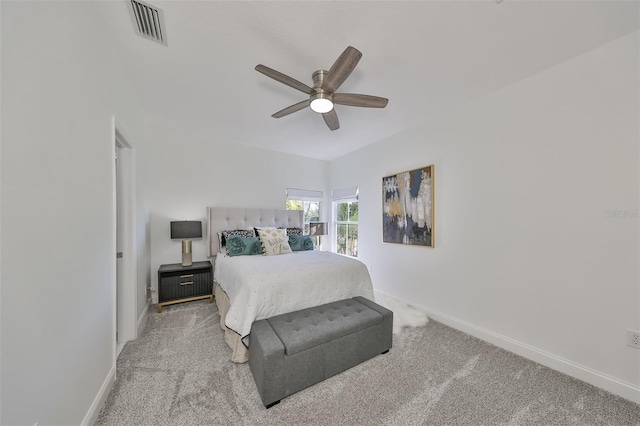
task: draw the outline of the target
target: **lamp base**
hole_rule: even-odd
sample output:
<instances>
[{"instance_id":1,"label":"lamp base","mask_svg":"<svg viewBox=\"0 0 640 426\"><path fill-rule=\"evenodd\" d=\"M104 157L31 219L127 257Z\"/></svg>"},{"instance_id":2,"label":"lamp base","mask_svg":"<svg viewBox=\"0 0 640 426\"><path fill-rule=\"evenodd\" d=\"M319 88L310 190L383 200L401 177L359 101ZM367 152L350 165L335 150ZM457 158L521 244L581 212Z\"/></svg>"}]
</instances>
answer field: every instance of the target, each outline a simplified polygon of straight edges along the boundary
<instances>
[{"instance_id":1,"label":"lamp base","mask_svg":"<svg viewBox=\"0 0 640 426\"><path fill-rule=\"evenodd\" d=\"M192 264L192 251L191 240L183 240L182 243L182 266L191 266Z\"/></svg>"}]
</instances>

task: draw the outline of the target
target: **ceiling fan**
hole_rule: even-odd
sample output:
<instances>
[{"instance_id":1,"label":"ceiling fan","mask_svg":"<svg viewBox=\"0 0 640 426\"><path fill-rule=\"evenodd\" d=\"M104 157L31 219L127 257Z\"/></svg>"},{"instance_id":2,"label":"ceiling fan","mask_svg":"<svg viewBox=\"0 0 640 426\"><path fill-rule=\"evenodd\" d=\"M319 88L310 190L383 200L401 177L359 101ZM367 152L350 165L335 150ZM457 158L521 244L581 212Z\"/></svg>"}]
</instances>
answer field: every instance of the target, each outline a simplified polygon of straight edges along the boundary
<instances>
[{"instance_id":1,"label":"ceiling fan","mask_svg":"<svg viewBox=\"0 0 640 426\"><path fill-rule=\"evenodd\" d=\"M307 94L309 98L285 108L273 114L273 118L280 118L303 109L309 106L314 112L321 113L327 125L332 131L340 127L334 104L362 107L377 108L383 108L388 104L388 99L380 97L360 94L342 93L336 93L336 91L352 72L362 57L362 53L349 45L342 53L328 71L322 70L315 71L312 75L314 85L311 87L293 78L261 64L256 66L255 70L275 80Z\"/></svg>"}]
</instances>

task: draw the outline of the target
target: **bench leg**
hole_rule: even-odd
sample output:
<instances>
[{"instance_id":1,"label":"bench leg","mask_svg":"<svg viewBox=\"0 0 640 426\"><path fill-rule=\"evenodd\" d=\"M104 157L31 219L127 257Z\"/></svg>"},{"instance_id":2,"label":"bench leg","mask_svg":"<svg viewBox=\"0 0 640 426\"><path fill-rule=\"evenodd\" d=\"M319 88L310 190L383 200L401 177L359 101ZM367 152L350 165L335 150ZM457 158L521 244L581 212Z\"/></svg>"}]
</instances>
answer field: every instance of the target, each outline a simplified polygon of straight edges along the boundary
<instances>
[{"instance_id":1,"label":"bench leg","mask_svg":"<svg viewBox=\"0 0 640 426\"><path fill-rule=\"evenodd\" d=\"M277 401L267 405L265 405L265 408L268 409L280 403L280 400Z\"/></svg>"}]
</instances>

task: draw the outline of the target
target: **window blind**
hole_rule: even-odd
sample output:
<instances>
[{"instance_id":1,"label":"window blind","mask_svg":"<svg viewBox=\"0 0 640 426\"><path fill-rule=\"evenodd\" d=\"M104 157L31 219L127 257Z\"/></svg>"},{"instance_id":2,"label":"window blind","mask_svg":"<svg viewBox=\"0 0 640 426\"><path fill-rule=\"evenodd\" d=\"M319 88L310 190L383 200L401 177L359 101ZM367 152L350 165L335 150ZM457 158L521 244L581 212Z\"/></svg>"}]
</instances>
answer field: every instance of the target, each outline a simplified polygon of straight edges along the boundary
<instances>
[{"instance_id":1,"label":"window blind","mask_svg":"<svg viewBox=\"0 0 640 426\"><path fill-rule=\"evenodd\" d=\"M286 188L286 199L290 200L313 201L318 202L323 201L323 191L310 190L290 188Z\"/></svg>"},{"instance_id":2,"label":"window blind","mask_svg":"<svg viewBox=\"0 0 640 426\"><path fill-rule=\"evenodd\" d=\"M332 201L349 200L357 200L359 195L359 187L355 186L356 187L350 187L341 189L333 190L332 193Z\"/></svg>"}]
</instances>

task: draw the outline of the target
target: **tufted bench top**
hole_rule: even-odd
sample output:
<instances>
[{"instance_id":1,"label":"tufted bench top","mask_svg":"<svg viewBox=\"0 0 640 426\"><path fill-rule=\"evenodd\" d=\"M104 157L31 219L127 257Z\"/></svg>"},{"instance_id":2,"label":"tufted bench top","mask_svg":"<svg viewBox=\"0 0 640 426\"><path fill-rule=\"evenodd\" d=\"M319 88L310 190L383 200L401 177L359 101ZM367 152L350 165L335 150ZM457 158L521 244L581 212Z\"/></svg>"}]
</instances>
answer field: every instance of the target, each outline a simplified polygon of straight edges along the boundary
<instances>
[{"instance_id":1,"label":"tufted bench top","mask_svg":"<svg viewBox=\"0 0 640 426\"><path fill-rule=\"evenodd\" d=\"M383 321L383 315L358 301L359 297L355 298L343 300L276 316L267 320L285 348L285 354L291 355L350 334L356 331L376 325Z\"/></svg>"}]
</instances>

